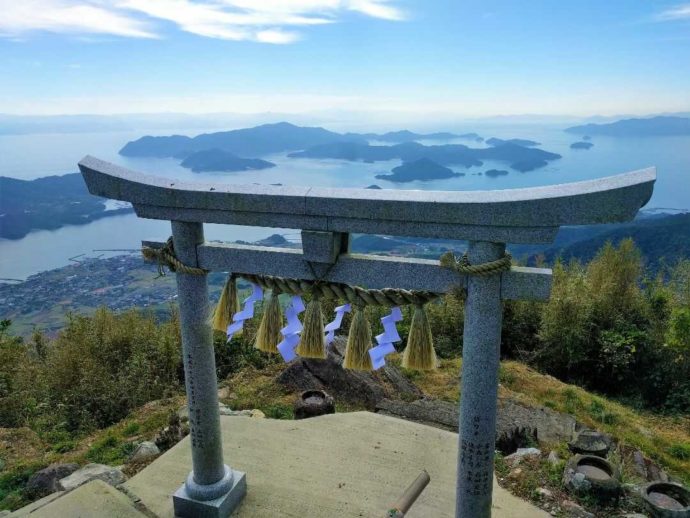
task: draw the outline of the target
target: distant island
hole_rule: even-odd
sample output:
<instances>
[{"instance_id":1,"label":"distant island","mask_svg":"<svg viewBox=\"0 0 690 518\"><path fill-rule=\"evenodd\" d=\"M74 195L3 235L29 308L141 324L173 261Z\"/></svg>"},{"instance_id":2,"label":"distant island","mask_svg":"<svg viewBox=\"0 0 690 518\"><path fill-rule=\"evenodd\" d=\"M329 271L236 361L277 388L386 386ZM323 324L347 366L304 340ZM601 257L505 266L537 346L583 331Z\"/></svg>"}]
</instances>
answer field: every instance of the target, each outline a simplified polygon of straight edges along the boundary
<instances>
[{"instance_id":1,"label":"distant island","mask_svg":"<svg viewBox=\"0 0 690 518\"><path fill-rule=\"evenodd\" d=\"M119 151L121 155L133 157L177 158L183 161L182 165L198 171L222 170L226 171L254 169L269 167L268 163L240 163L238 157L261 156L288 151L293 151L287 156L295 158L331 158L369 163L386 160L399 159L406 163L425 157L441 165L451 165L463 167L482 166L482 160L496 160L506 162L514 169L525 172L545 166L549 161L561 158L560 155L533 148L540 143L523 139L513 139L505 140L493 138L487 141L492 147L476 149L459 144L423 145L414 140L442 140L465 137L477 140L482 139L475 133L460 135L444 132L425 134L416 133L406 130L378 134L374 133L351 133L341 134L318 127L301 127L285 122L242 129L199 135L195 137L176 135L165 137L146 136L128 143ZM368 143L375 140L393 143L375 146Z\"/></svg>"},{"instance_id":2,"label":"distant island","mask_svg":"<svg viewBox=\"0 0 690 518\"><path fill-rule=\"evenodd\" d=\"M593 143L584 141L577 141L579 142L572 143L570 146L571 149L580 149L587 150L593 147L594 145Z\"/></svg>"},{"instance_id":3,"label":"distant island","mask_svg":"<svg viewBox=\"0 0 690 518\"><path fill-rule=\"evenodd\" d=\"M415 133L408 130L389 132L381 134L373 133L336 133L320 127L302 127L286 122L272 123L249 128L204 134L193 137L179 135L165 136L145 136L127 143L118 153L124 156L133 157L176 158L185 159L195 152L215 149L243 156L261 156L288 151L300 150L319 145L336 142L352 142L364 144L372 140L394 143L403 143L418 140L447 140L460 137L452 133L442 132L426 134Z\"/></svg>"},{"instance_id":4,"label":"distant island","mask_svg":"<svg viewBox=\"0 0 690 518\"><path fill-rule=\"evenodd\" d=\"M524 139L515 138L506 140L493 137L486 140L486 143L491 146L498 146L506 144L512 144L525 147L532 147L541 145L540 143L535 141Z\"/></svg>"},{"instance_id":5,"label":"distant island","mask_svg":"<svg viewBox=\"0 0 690 518\"><path fill-rule=\"evenodd\" d=\"M414 142L387 146L375 146L352 142L337 142L313 147L305 150L288 154L289 157L300 158L331 158L354 161L380 161L396 159L400 159L406 162L412 162L421 158L427 158L441 165L451 165L468 167L484 165L482 160L493 160L507 162L513 168L519 171L525 172L547 165L549 161L561 158L560 155L533 148L508 143L486 148L471 148L458 144L427 146Z\"/></svg>"},{"instance_id":6,"label":"distant island","mask_svg":"<svg viewBox=\"0 0 690 518\"><path fill-rule=\"evenodd\" d=\"M130 213L133 209L128 206L116 206L111 209L104 199L91 195L87 190L82 177L78 172L61 176L51 176L29 181L0 176L0 238L11 239L21 239L34 229L54 230L64 226L85 224L104 217Z\"/></svg>"},{"instance_id":7,"label":"distant island","mask_svg":"<svg viewBox=\"0 0 690 518\"><path fill-rule=\"evenodd\" d=\"M602 135L618 137L672 136L685 135L690 135L690 118L666 116L659 116L648 118L637 118L621 120L616 122L605 124L589 124L571 127L564 130L570 133L586 135Z\"/></svg>"},{"instance_id":8,"label":"distant island","mask_svg":"<svg viewBox=\"0 0 690 518\"><path fill-rule=\"evenodd\" d=\"M382 179L394 182L426 181L438 179L443 179L460 176L464 176L464 174L458 173L427 158L422 158L405 163L400 166L393 168L391 174L382 174L376 175L376 179Z\"/></svg>"},{"instance_id":9,"label":"distant island","mask_svg":"<svg viewBox=\"0 0 690 518\"><path fill-rule=\"evenodd\" d=\"M366 189L377 190L381 190L382 188L376 184L372 184L367 187L366 188Z\"/></svg>"},{"instance_id":10,"label":"distant island","mask_svg":"<svg viewBox=\"0 0 690 518\"><path fill-rule=\"evenodd\" d=\"M469 140L473 140L479 142L485 141L483 140L485 139L476 133L472 132L468 133L466 133L458 135L457 134L457 138Z\"/></svg>"},{"instance_id":11,"label":"distant island","mask_svg":"<svg viewBox=\"0 0 690 518\"><path fill-rule=\"evenodd\" d=\"M493 169L489 169L491 170L487 170L484 174L487 176L492 177L504 176L509 174L509 171L503 170Z\"/></svg>"},{"instance_id":12,"label":"distant island","mask_svg":"<svg viewBox=\"0 0 690 518\"><path fill-rule=\"evenodd\" d=\"M194 172L208 172L213 171L228 172L232 172L252 170L258 170L275 167L274 163L265 160L253 158L243 158L239 157L233 153L216 149L194 152L181 162L180 166L190 169Z\"/></svg>"},{"instance_id":13,"label":"distant island","mask_svg":"<svg viewBox=\"0 0 690 518\"><path fill-rule=\"evenodd\" d=\"M269 154L300 149L340 140L356 141L364 143L368 140L353 133L349 137L318 127L301 127L285 122L266 124L250 128L204 134L193 137L176 135L165 137L146 136L126 144L120 151L121 155L131 157L186 158L194 152L216 149L244 156L263 156Z\"/></svg>"},{"instance_id":14,"label":"distant island","mask_svg":"<svg viewBox=\"0 0 690 518\"><path fill-rule=\"evenodd\" d=\"M439 132L427 134L423 134L412 132L408 130L402 130L382 134L370 133L361 134L359 133L345 133L344 138L359 141L362 139L396 143L410 142L418 140L448 140L456 138L460 138L460 136L447 132Z\"/></svg>"}]
</instances>

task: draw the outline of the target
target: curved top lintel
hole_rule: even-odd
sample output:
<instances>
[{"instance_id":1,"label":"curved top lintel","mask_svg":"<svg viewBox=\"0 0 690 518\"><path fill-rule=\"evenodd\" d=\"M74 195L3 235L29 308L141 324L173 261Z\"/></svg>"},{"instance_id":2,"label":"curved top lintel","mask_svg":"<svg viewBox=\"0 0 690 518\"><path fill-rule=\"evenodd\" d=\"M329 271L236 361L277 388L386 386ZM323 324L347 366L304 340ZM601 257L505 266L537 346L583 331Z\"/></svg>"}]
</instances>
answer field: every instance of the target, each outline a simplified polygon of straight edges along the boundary
<instances>
[{"instance_id":1,"label":"curved top lintel","mask_svg":"<svg viewBox=\"0 0 690 518\"><path fill-rule=\"evenodd\" d=\"M370 190L363 189L193 183L141 174L87 155L78 165L92 194L142 205L162 207L172 210L183 209L253 213L261 220L261 214L285 214L324 218L397 221L407 223L474 225L485 227L544 227L629 221L651 197L657 172L653 167L619 175L579 182L539 187L503 190L475 191Z\"/></svg>"}]
</instances>

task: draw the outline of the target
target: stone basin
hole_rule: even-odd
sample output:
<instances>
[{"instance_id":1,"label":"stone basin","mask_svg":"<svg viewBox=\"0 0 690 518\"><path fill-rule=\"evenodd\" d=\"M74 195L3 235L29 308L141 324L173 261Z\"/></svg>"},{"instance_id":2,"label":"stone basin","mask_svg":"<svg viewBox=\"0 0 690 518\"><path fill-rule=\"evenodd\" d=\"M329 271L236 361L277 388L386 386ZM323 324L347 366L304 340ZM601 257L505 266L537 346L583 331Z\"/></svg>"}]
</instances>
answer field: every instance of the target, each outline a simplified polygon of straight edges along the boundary
<instances>
[{"instance_id":1,"label":"stone basin","mask_svg":"<svg viewBox=\"0 0 690 518\"><path fill-rule=\"evenodd\" d=\"M302 419L335 413L334 398L322 390L307 390L302 393L295 403L294 408L294 415L295 419Z\"/></svg>"},{"instance_id":2,"label":"stone basin","mask_svg":"<svg viewBox=\"0 0 690 518\"><path fill-rule=\"evenodd\" d=\"M590 494L596 498L603 501L615 499L619 497L621 489L620 480L620 474L618 468L603 458L593 455L575 455L567 462L564 474L564 484L568 490L582 494Z\"/></svg>"},{"instance_id":3,"label":"stone basin","mask_svg":"<svg viewBox=\"0 0 690 518\"><path fill-rule=\"evenodd\" d=\"M659 518L690 518L690 490L679 484L671 482L662 482L659 481L651 483L644 487L642 492L643 498L647 507L654 517Z\"/></svg>"},{"instance_id":4,"label":"stone basin","mask_svg":"<svg viewBox=\"0 0 690 518\"><path fill-rule=\"evenodd\" d=\"M594 455L605 458L610 448L610 444L605 435L595 430L583 430L578 434L576 439L568 444L570 450L575 454L590 455Z\"/></svg>"}]
</instances>

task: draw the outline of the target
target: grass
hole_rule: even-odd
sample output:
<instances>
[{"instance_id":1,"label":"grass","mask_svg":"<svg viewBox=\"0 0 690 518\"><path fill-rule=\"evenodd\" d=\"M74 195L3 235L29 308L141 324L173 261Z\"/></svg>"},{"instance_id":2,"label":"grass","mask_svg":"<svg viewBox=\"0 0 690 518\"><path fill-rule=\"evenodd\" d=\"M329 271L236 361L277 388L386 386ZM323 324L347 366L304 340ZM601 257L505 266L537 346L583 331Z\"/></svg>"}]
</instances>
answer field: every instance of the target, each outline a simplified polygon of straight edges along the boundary
<instances>
[{"instance_id":1,"label":"grass","mask_svg":"<svg viewBox=\"0 0 690 518\"><path fill-rule=\"evenodd\" d=\"M82 465L92 462L114 465L121 465L133 450L137 441L150 440L162 428L167 425L170 413L178 410L184 403L184 397L177 397L166 400L155 401L143 406L119 423L86 436L72 437L64 432L47 433L42 436L27 428L10 429L0 428L0 490L0 510L5 509L14 510L31 502L22 490L32 474L54 462L66 463L75 462ZM145 465L138 465L140 470Z\"/></svg>"},{"instance_id":2,"label":"grass","mask_svg":"<svg viewBox=\"0 0 690 518\"><path fill-rule=\"evenodd\" d=\"M639 449L647 456L663 466L672 475L690 485L690 416L669 417L638 411L619 403L591 393L579 387L564 383L551 376L542 374L520 362L506 361L501 364L499 395L517 400L526 404L545 406L557 411L571 414L585 426L597 429L611 435L626 448ZM443 400L455 402L459 399L459 374L461 370L461 359L446 359L440 361L439 370L415 374L414 381L427 395ZM400 361L399 355L390 359L396 364Z\"/></svg>"}]
</instances>

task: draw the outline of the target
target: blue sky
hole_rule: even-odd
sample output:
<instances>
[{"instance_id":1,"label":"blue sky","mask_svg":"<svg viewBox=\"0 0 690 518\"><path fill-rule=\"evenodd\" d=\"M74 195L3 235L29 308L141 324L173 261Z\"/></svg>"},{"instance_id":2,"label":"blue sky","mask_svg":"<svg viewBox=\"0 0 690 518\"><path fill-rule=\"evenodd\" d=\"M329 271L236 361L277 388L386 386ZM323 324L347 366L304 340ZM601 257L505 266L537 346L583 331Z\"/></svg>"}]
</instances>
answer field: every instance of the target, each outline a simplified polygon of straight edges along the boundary
<instances>
[{"instance_id":1,"label":"blue sky","mask_svg":"<svg viewBox=\"0 0 690 518\"><path fill-rule=\"evenodd\" d=\"M321 112L444 114L467 118L528 113L581 116L690 111L690 3L640 0L523 0L419 0L0 0L0 113L25 114L181 112L194 113L225 112L255 113L269 111L288 113Z\"/></svg>"}]
</instances>

